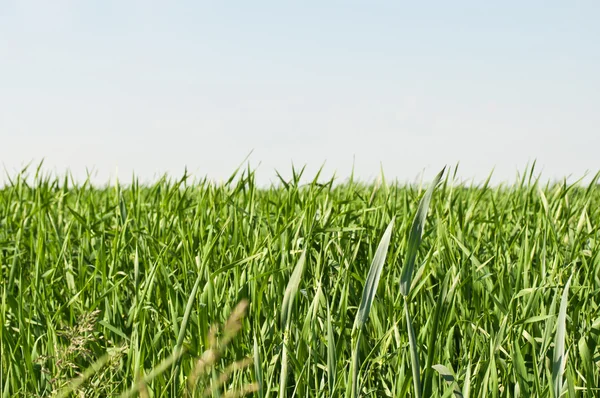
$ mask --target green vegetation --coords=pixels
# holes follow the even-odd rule
[[[152,185],[128,184],[98,188],[40,174],[15,176],[0,192],[0,291],[1,396],[187,396],[326,397],[330,396],[449,397],[592,397],[600,395],[600,190],[596,176],[590,185],[539,183],[531,169],[511,186],[467,186],[455,183],[449,171],[432,183],[416,186],[381,183],[365,185],[351,180],[341,184],[320,179],[301,185],[301,172],[295,171],[291,180],[265,190],[256,186],[252,170],[241,170],[224,184],[164,178]]]

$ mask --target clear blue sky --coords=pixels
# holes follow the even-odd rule
[[[356,174],[366,180],[376,177],[382,164],[387,177],[410,181],[423,171],[428,178],[444,165],[461,162],[460,177],[483,179],[495,165],[497,179],[512,180],[528,161],[536,159],[547,179],[600,170],[600,1],[433,1],[429,2],[255,1],[250,2],[58,1],[0,1],[0,161],[10,173],[26,162],[45,159],[46,169],[61,172],[68,168],[77,176],[83,176],[87,167],[96,170],[96,179],[104,183],[118,169],[118,177],[129,178],[133,170],[146,181],[163,172],[180,175],[185,166],[196,175],[224,179],[249,152],[262,182],[272,181],[275,168],[289,175],[291,161],[312,173],[325,162],[325,174],[347,177],[354,162]]]

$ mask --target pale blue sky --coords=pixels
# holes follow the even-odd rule
[[[354,161],[356,174],[365,180],[375,178],[382,164],[387,177],[411,180],[424,170],[429,177],[445,164],[461,163],[460,177],[483,179],[495,165],[497,179],[512,180],[527,162],[536,158],[547,179],[600,170],[600,1],[433,1],[429,2],[271,1],[234,2],[60,1],[0,1],[0,161],[11,172],[26,162],[45,159],[46,169],[61,172],[68,168],[77,176],[84,176],[86,167],[95,169],[97,181],[106,182],[118,167],[118,176],[128,179],[133,170],[146,181],[163,172],[180,175],[185,166],[196,175],[224,179],[250,151],[261,182],[271,181],[275,168],[287,175],[291,164],[308,164],[309,175],[325,162],[325,175],[349,176]]]

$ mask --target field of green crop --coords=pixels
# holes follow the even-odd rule
[[[144,185],[129,181],[101,188],[47,175],[15,176],[0,190],[0,292],[1,396],[51,396],[234,397],[246,394],[258,397],[519,397],[600,397],[600,188],[595,177],[588,185],[538,182],[531,169],[508,186],[468,185],[456,183],[453,170],[447,170],[437,184],[432,174],[420,185],[397,185],[384,180],[368,185],[350,180],[339,184],[321,177],[300,184],[300,172],[270,188],[258,188],[253,170],[241,170],[229,181],[220,184],[183,178]]]

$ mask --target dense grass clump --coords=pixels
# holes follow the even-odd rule
[[[318,182],[300,183],[300,173],[275,187],[259,189],[250,169],[219,185],[206,181],[162,179],[152,185],[128,184],[100,188],[42,175],[17,175],[0,190],[0,291],[1,396],[242,396],[272,397],[381,396],[543,397],[600,395],[600,191],[595,178],[590,185],[540,184],[529,172],[513,186],[471,186],[455,183],[447,172],[437,184],[412,185]]]

